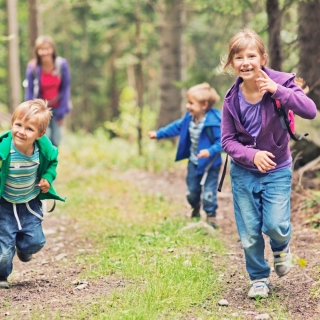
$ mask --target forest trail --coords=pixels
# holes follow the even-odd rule
[[[77,255],[96,251],[89,239],[83,238],[81,229],[73,220],[53,215],[47,215],[43,225],[47,240],[46,246],[26,265],[14,257],[14,271],[9,280],[12,286],[10,290],[2,290],[0,297],[0,318],[16,319],[10,315],[19,310],[22,319],[27,319],[30,314],[40,310],[46,320],[51,318],[44,315],[58,309],[62,317],[64,310],[70,314],[79,301],[84,302],[90,302],[96,296],[110,292],[114,289],[123,287],[121,279],[109,277],[93,282],[89,282],[85,279],[79,279],[81,268],[74,262]],[[273,271],[271,277],[271,293],[279,299],[282,307],[286,306],[294,320],[320,319],[320,298],[311,298],[310,292],[317,283],[320,271],[317,266],[320,256],[320,236],[318,231],[310,227],[300,227],[304,218],[299,213],[299,207],[301,194],[293,193],[292,200],[292,208],[293,236],[291,244],[292,253],[307,261],[307,266],[303,269],[296,265],[286,278],[278,278]],[[239,310],[239,314],[246,315],[248,320],[254,319],[259,313],[255,308],[256,301],[247,298],[249,280],[245,269],[244,256],[234,222],[231,190],[228,175],[223,186],[223,192],[218,194],[219,207],[217,216],[220,229],[220,237],[226,244],[229,251],[224,281],[227,285],[227,289],[223,296],[229,303],[229,307]],[[116,173],[119,179],[133,183],[144,192],[152,194],[159,194],[166,198],[181,201],[181,212],[175,214],[187,215],[190,210],[185,199],[185,170],[176,170],[155,174],[134,170],[130,170],[124,173]],[[269,263],[272,264],[272,254],[267,243],[267,255]]]

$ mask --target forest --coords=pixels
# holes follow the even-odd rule
[[[217,229],[201,217],[193,217],[186,199],[186,161],[174,162],[177,140],[157,142],[148,138],[148,132],[159,128],[181,117],[186,111],[186,91],[192,86],[205,82],[215,88],[221,98],[216,107],[221,110],[225,94],[235,80],[235,73],[222,70],[231,37],[243,28],[251,28],[261,36],[267,48],[269,68],[296,74],[304,90],[320,111],[320,0],[22,0],[0,0],[0,131],[9,130],[12,111],[25,99],[24,84],[27,64],[34,56],[34,45],[38,35],[49,35],[54,39],[58,55],[68,60],[71,74],[71,110],[64,123],[59,155],[58,175],[53,186],[66,201],[57,203],[53,212],[44,211],[43,232],[46,238],[46,246],[26,261],[14,254],[12,272],[6,279],[0,278],[6,285],[0,295],[0,319],[110,319],[257,320],[261,319],[290,320],[320,319],[320,271],[319,267],[320,187],[320,124],[318,115],[313,121],[296,118],[297,134],[308,132],[309,136],[298,142],[290,141],[294,168],[290,188],[291,216],[292,235],[290,243],[292,269],[287,277],[280,277],[272,263],[275,256],[266,240],[265,259],[270,265],[271,286],[268,299],[248,298],[249,281],[242,244],[236,226],[229,170],[227,170],[222,192],[218,193]],[[52,200],[46,200],[45,205],[53,207]]]
[[[288,72],[294,72],[305,80],[309,88],[309,95],[320,107],[319,54],[318,50],[320,5],[318,1],[280,0],[191,0],[47,0],[10,1],[1,0],[0,47],[0,100],[2,112],[9,112],[24,98],[23,82],[27,63],[33,56],[33,48],[36,37],[41,34],[50,35],[55,40],[59,55],[66,58],[70,64],[72,83],[72,102],[73,108],[68,120],[69,130],[91,132],[102,127],[113,136],[121,135],[125,138],[141,140],[149,126],[160,127],[180,117],[185,111],[185,93],[187,88],[197,83],[208,82],[223,96],[234,80],[234,76],[221,71],[221,63],[226,56],[228,40],[243,27],[252,28],[262,37],[268,47],[269,67]],[[126,112],[130,114],[133,130],[126,133],[121,130],[119,116],[125,117]]]

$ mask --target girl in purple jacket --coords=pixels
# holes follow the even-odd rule
[[[231,158],[231,166],[230,171],[236,223],[246,258],[246,268],[249,274],[251,287],[248,296],[252,298],[259,296],[268,297],[270,268],[264,257],[265,242],[263,236],[264,232],[270,239],[270,244],[274,257],[274,270],[279,277],[286,275],[292,267],[292,257],[289,245],[291,234],[290,211],[290,203],[292,168],[292,159],[289,146],[290,137],[287,130],[283,129],[280,120],[274,106],[274,99],[279,100],[286,111],[290,109],[302,118],[313,119],[316,115],[317,110],[315,105],[294,82],[295,74],[280,72],[266,68],[267,56],[264,45],[261,39],[253,30],[244,29],[230,40],[228,56],[223,69],[232,67],[238,77],[233,85],[228,91],[225,97],[222,114],[222,147]]]
[[[26,72],[26,80],[24,81],[25,93],[25,100],[32,100],[38,98],[49,101],[47,102],[53,113],[51,120],[46,133],[53,145],[58,146],[61,140],[61,128],[63,124],[64,118],[70,110],[70,76],[68,64],[65,58],[57,56],[54,42],[52,38],[48,36],[39,36],[35,43],[35,58],[29,62]]]

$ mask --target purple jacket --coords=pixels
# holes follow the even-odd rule
[[[222,124],[221,126],[222,136],[221,140],[222,146],[226,153],[230,155],[233,160],[249,170],[255,168],[253,161],[255,154],[261,150],[268,151],[274,154],[275,158],[271,159],[276,163],[279,164],[285,161],[291,156],[289,143],[290,137],[287,130],[284,130],[281,125],[280,118],[277,114],[274,107],[273,100],[278,99],[286,110],[290,109],[299,116],[306,119],[311,119],[315,118],[317,111],[315,103],[303,93],[303,91],[295,84],[294,80],[295,74],[280,72],[270,69],[264,68],[264,70],[272,80],[279,84],[277,90],[273,95],[268,92],[264,95],[261,101],[261,112],[262,126],[261,131],[256,140],[246,131],[240,121],[240,109],[238,97],[239,84],[242,82],[242,78],[238,77],[234,85],[227,91],[224,101],[222,113]]]
[[[67,60],[61,57],[55,58],[61,60],[61,82],[59,90],[59,102],[58,106],[54,108],[54,115],[57,120],[62,120],[65,116],[70,110],[69,104],[70,98],[70,74],[68,65]],[[37,97],[34,96],[34,71],[36,72],[38,80],[40,79],[41,73],[41,69],[39,65],[34,66],[36,62],[32,61],[27,65],[26,76],[26,82],[25,97],[25,101],[31,100],[37,98],[41,98],[40,93],[41,87],[39,93]]]

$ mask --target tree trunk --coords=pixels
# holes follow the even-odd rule
[[[143,105],[143,72],[142,61],[141,42],[141,38],[140,5],[140,0],[136,1],[136,12],[135,16],[136,20],[135,23],[136,31],[135,29],[136,52],[136,56],[138,60],[137,64],[135,66],[135,78],[137,97],[137,106],[139,110],[139,114],[137,127],[138,139],[138,152],[141,156],[143,152],[142,147],[142,127]]]
[[[300,50],[299,65],[299,76],[303,77],[310,88],[308,96],[314,101],[317,106],[318,110],[320,110],[320,53],[319,49],[320,29],[320,3],[317,1],[308,1],[299,3],[299,20],[298,37]]]
[[[8,62],[9,84],[9,93],[10,97],[9,102],[11,112],[20,104],[21,100],[21,79],[20,74],[19,51],[19,36],[18,32],[17,9],[17,0],[7,0],[8,31],[8,35],[14,35],[14,38],[8,42]]]
[[[184,0],[161,0],[160,25],[160,38],[159,42],[160,66],[160,109],[157,126],[161,127],[181,117],[181,103],[182,99],[181,94],[181,89],[176,87],[175,82],[181,80],[181,41],[183,25],[182,24],[182,14],[184,7]]]
[[[268,44],[269,62],[270,68],[281,71],[282,69],[282,47],[280,34],[281,28],[281,22],[282,14],[279,8],[279,0],[267,0],[266,7],[268,18],[268,27],[269,39]]]
[[[28,0],[28,18],[29,38],[29,55],[30,59],[32,59],[34,55],[34,51],[33,50],[35,42],[39,34],[38,13],[38,11],[37,0]]]

